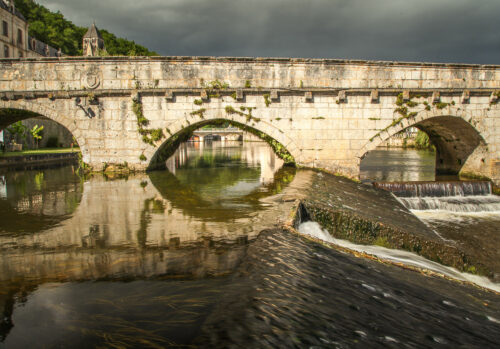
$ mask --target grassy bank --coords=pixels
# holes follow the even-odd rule
[[[17,156],[34,155],[51,154],[70,153],[76,153],[80,151],[80,149],[75,147],[76,148],[48,148],[33,150],[29,150],[13,152],[0,152],[0,157],[13,157]]]

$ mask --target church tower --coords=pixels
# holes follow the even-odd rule
[[[83,56],[98,56],[105,52],[104,41],[99,31],[95,25],[95,23],[93,23],[86,33],[83,38]]]

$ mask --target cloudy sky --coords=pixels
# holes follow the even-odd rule
[[[133,40],[164,55],[307,57],[415,61],[456,62],[490,64],[500,64],[500,0],[141,0],[35,0],[52,10],[58,10],[77,25],[88,26],[94,19],[99,28],[107,29],[118,36]]]

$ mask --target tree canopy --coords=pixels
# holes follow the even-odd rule
[[[81,27],[77,26],[65,18],[59,11],[53,12],[32,0],[15,0],[16,7],[26,18],[30,25],[29,30],[29,35],[55,48],[60,48],[64,54],[72,56],[82,55],[82,40],[88,28]],[[134,56],[153,56],[158,54],[132,41],[117,37],[113,34],[105,30],[100,30],[105,43],[106,50],[109,55]]]

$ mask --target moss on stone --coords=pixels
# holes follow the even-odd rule
[[[270,96],[271,95],[267,93],[263,95],[266,107],[269,107],[271,103]]]

